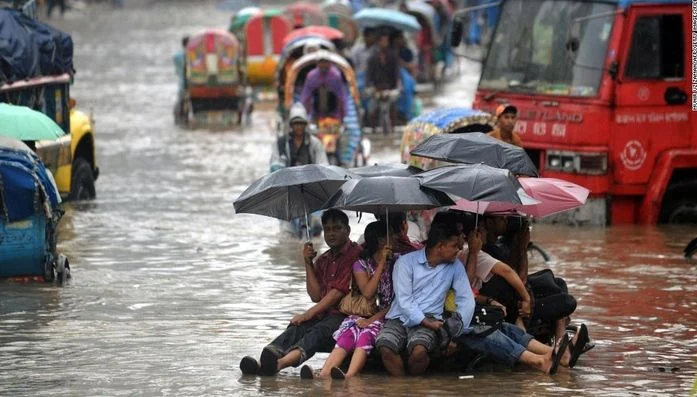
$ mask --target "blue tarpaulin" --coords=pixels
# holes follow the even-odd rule
[[[72,38],[67,34],[37,20],[32,19],[18,10],[6,9],[0,9],[0,83],[9,82],[41,76],[56,75],[73,72],[72,58],[73,54],[73,45]]]
[[[12,222],[24,219],[44,209],[44,204],[46,201],[51,210],[56,209],[59,203],[59,194],[46,169],[35,154],[15,149],[0,146],[0,220],[6,217],[8,222]]]

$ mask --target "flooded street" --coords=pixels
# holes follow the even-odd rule
[[[586,322],[596,345],[572,371],[562,367],[554,378],[524,368],[503,372],[475,374],[474,379],[459,380],[457,374],[438,374],[423,378],[392,379],[372,373],[347,382],[301,381],[297,370],[286,370],[276,378],[242,377],[237,363],[246,354],[258,355],[262,347],[280,333],[292,316],[309,306],[298,242],[281,240],[276,220],[252,215],[234,215],[232,202],[252,180],[266,173],[273,140],[274,104],[266,104],[253,115],[253,126],[241,131],[187,131],[174,125],[172,113],[177,87],[172,58],[183,35],[208,27],[226,27],[230,16],[213,7],[163,2],[115,11],[97,6],[69,13],[55,25],[73,35],[77,73],[71,93],[81,109],[94,112],[98,161],[101,170],[95,201],[66,206],[58,250],[70,258],[73,280],[65,287],[0,283],[0,396],[149,396],[316,395],[330,392],[340,395],[600,395],[625,396],[688,395],[697,371],[697,264],[682,259],[682,248],[697,235],[697,227],[643,227],[575,228],[535,224],[532,239],[555,256],[550,268],[566,279],[579,304],[573,322]],[[477,65],[463,62],[463,77],[434,101],[436,105],[469,104],[477,81]],[[378,143],[372,161],[399,161],[398,143]],[[352,236],[357,239],[367,222],[353,218]],[[308,362],[318,369],[327,355],[320,354]]]

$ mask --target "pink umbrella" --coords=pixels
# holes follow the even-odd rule
[[[540,203],[519,205],[495,202],[473,202],[465,200],[460,200],[451,208],[459,210],[482,214],[487,213],[512,213],[517,212],[537,217],[544,217],[579,207],[584,205],[589,194],[589,190],[571,182],[553,178],[518,178],[520,183],[527,194]]]

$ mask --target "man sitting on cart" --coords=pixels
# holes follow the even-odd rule
[[[328,117],[335,119],[340,123],[344,118],[347,113],[346,108],[346,93],[343,78],[341,72],[327,59],[319,59],[316,67],[309,72],[305,80],[300,100],[310,114],[310,119],[318,121]]]

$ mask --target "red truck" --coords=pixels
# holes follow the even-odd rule
[[[519,120],[516,127],[530,156],[537,165],[541,176],[563,178],[591,189],[590,201],[579,214],[581,222],[595,224],[697,223],[697,115],[691,111],[697,102],[692,84],[693,64],[691,2],[686,0],[649,1],[523,0],[502,0],[499,18],[489,42],[473,107],[491,112],[502,103],[511,103],[519,108]]]

